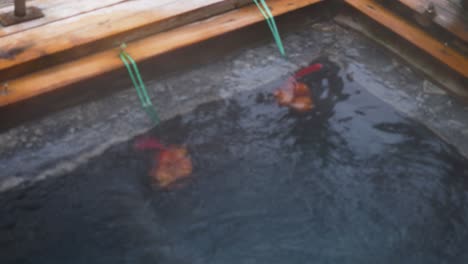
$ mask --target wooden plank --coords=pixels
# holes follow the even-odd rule
[[[408,46],[406,42],[401,40],[401,38],[395,38],[393,34],[382,34],[382,26],[365,16],[360,14],[356,14],[343,13],[335,17],[335,20],[341,25],[352,29],[359,32],[369,38],[386,48],[418,71],[425,75],[425,77],[443,88],[449,93],[468,102],[468,80],[444,65],[437,62],[434,58],[415,46]]]
[[[462,6],[448,0],[436,0],[438,1],[430,0],[398,0],[403,4],[420,14],[424,14],[427,8],[432,4],[434,5],[436,15],[433,19],[433,21],[461,39],[468,43],[468,12],[463,9]]]
[[[79,60],[60,65],[8,82],[8,90],[2,97],[0,94],[0,107],[5,106],[40,95],[89,79],[97,77],[124,67],[118,56],[120,50],[116,48],[85,57]],[[136,61],[144,61],[169,52],[201,42],[220,35],[263,21],[265,20],[256,7],[251,5],[225,14],[158,34],[147,38],[128,43],[127,51]],[[274,15],[276,16],[314,4],[322,0],[270,0],[268,2]]]
[[[2,7],[9,6],[13,5],[13,1],[11,0],[0,0],[0,8]],[[25,1],[29,1],[31,0],[27,0]]]
[[[0,82],[12,78],[87,54],[120,45],[121,42],[126,42],[182,25],[227,11],[235,8],[233,1],[217,0],[133,0],[66,19],[12,35],[0,38]]]
[[[55,0],[36,0],[28,2],[28,6],[34,6],[41,9],[45,16],[42,18],[7,27],[0,28],[0,38],[9,35],[25,31],[26,30],[38,27],[84,13],[94,11],[106,7],[128,1],[126,0],[115,0],[85,1]],[[9,7],[0,8],[0,13],[13,12],[13,6],[7,6]]]
[[[413,25],[401,17],[385,9],[374,0],[344,0],[349,4],[373,19],[391,30],[410,42],[431,55],[451,68],[466,78],[468,78],[468,58],[460,54],[451,48],[438,41],[417,27]]]

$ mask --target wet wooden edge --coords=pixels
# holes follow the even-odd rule
[[[0,95],[0,108],[13,104],[69,86],[73,85],[85,80],[96,78],[116,70],[123,69],[124,65],[119,57],[120,48],[114,48],[84,57],[78,60],[51,67],[41,71],[35,72],[29,75],[12,80],[7,83],[8,87],[2,91],[4,95]],[[129,43],[126,51],[138,62],[144,61],[178,49],[202,42],[214,37],[246,27],[265,20],[254,4],[221,15],[145,38]],[[271,0],[269,4],[273,14],[278,16],[322,1],[320,0]]]
[[[457,52],[453,49],[445,45],[406,20],[394,13],[384,8],[374,0],[345,0],[345,2],[392,31],[396,33],[403,38],[448,66],[466,78],[468,78],[468,58]]]
[[[0,38],[0,81],[6,81],[39,70],[79,58],[86,55],[118,46],[124,42],[128,42],[184,25],[232,10],[238,5],[246,2],[246,0],[192,0],[188,1],[180,0],[135,0],[124,2],[94,11],[75,16],[42,26],[24,31],[19,34],[15,34]]]
[[[354,10],[347,10],[335,17],[335,21],[342,26],[349,28],[358,32],[369,38],[384,47],[406,63],[410,65],[420,73],[427,79],[441,87],[456,98],[459,98],[465,102],[468,102],[468,80],[455,72],[445,65],[439,62],[428,54],[414,46],[410,45],[406,40],[402,39],[396,34],[385,28],[381,25],[373,23],[373,21],[362,14],[356,14]]]
[[[461,6],[447,0],[436,0],[438,1],[430,0],[398,0],[403,4],[417,13],[424,16],[426,11],[432,3],[435,9],[435,13],[431,20],[467,43],[468,43],[468,11],[463,10]]]
[[[273,44],[273,40],[269,29],[263,21],[251,25],[218,35],[205,41],[199,42],[161,54],[146,60],[139,61],[138,65],[145,81],[151,81],[157,83],[161,80],[173,77],[196,68],[218,62],[222,58],[234,56],[243,52],[247,49],[260,45]],[[42,118],[65,109],[81,106],[85,107],[90,102],[103,99],[122,90],[133,89],[127,70],[123,67],[93,78],[84,79],[78,82],[4,107],[0,107],[0,133],[29,122],[36,122]],[[315,4],[307,7],[295,10],[276,17],[276,21],[281,32],[293,32],[305,21],[309,21],[310,16],[322,17],[325,4]]]

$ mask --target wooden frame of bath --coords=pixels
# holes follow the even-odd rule
[[[28,29],[20,26],[0,32],[0,40],[5,39],[0,44],[3,56],[0,52],[0,81],[8,86],[0,98],[0,107],[16,103],[87,79],[94,78],[124,66],[118,56],[120,43],[127,43],[127,51],[139,62],[190,45],[204,41],[208,39],[265,20],[254,5],[244,6],[251,1],[242,0],[164,1],[166,5],[150,0],[140,0],[136,1],[108,1],[109,5],[96,10],[95,6],[85,8],[92,11],[68,18],[59,18],[54,22],[31,22],[32,27]],[[322,0],[274,0],[268,2],[274,15],[279,15],[317,3]],[[122,10],[131,9],[133,11],[123,15]],[[148,11],[148,6],[160,11]],[[55,13],[55,9],[51,7],[50,12]],[[69,11],[72,16],[77,13]]]

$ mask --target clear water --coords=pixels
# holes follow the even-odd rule
[[[158,130],[148,133],[162,138],[164,142],[188,145],[195,165],[194,176],[181,187],[168,191],[151,187],[148,172],[153,164],[148,153],[134,151],[130,142],[113,147],[104,154],[66,176],[44,181],[34,186],[3,193],[0,197],[0,263],[61,263],[289,263],[468,263],[468,163],[450,147],[425,128],[398,113],[351,81],[332,72],[327,75],[311,77],[305,80],[313,89],[318,107],[310,114],[296,115],[283,108],[278,108],[269,94],[280,82],[225,100],[201,106],[193,113],[165,122]]]

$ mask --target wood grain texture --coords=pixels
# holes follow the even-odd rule
[[[120,49],[115,48],[84,57],[82,59],[55,66],[8,82],[9,89],[7,93],[0,97],[0,107],[5,106],[59,89],[87,79],[98,77],[124,67],[118,55]],[[142,39],[131,42],[126,50],[136,61],[144,61],[175,50],[192,45],[265,20],[258,10],[256,6],[251,5],[221,15],[164,32]],[[322,0],[272,0],[268,2],[274,15],[276,16],[320,2]]]
[[[41,9],[45,16],[42,18],[33,20],[7,27],[0,27],[0,38],[9,35],[18,33],[45,25],[78,15],[90,12],[124,2],[128,0],[110,0],[88,1],[53,0],[36,0],[28,2],[28,6],[34,6]],[[13,6],[7,6],[9,7],[0,8],[0,13],[13,12]]]
[[[127,42],[176,27],[231,10],[235,8],[234,1],[216,0],[133,0],[76,16],[22,32],[21,34],[14,34],[0,38],[0,82],[9,79],[85,55],[112,47],[118,46],[123,42]]]
[[[468,58],[459,53],[435,39],[417,27],[413,25],[404,19],[382,7],[374,0],[344,0],[349,4],[360,11],[405,39],[431,55],[451,68],[466,78],[468,78]]]
[[[419,14],[423,14],[430,4],[433,4],[435,9],[435,16],[433,19],[433,21],[461,39],[468,43],[468,11],[464,10],[461,6],[451,1],[447,0],[399,0],[399,1]]]
[[[410,46],[399,38],[395,38],[394,34],[382,34],[382,26],[373,22],[373,20],[361,14],[353,14],[346,13],[342,13],[334,18],[336,22],[345,27],[350,28],[360,33],[376,42],[410,65],[419,72],[425,75],[425,77],[435,83],[439,86],[444,88],[447,92],[467,102],[468,104],[468,80],[463,77],[444,65],[436,62],[434,58],[415,46]]]

